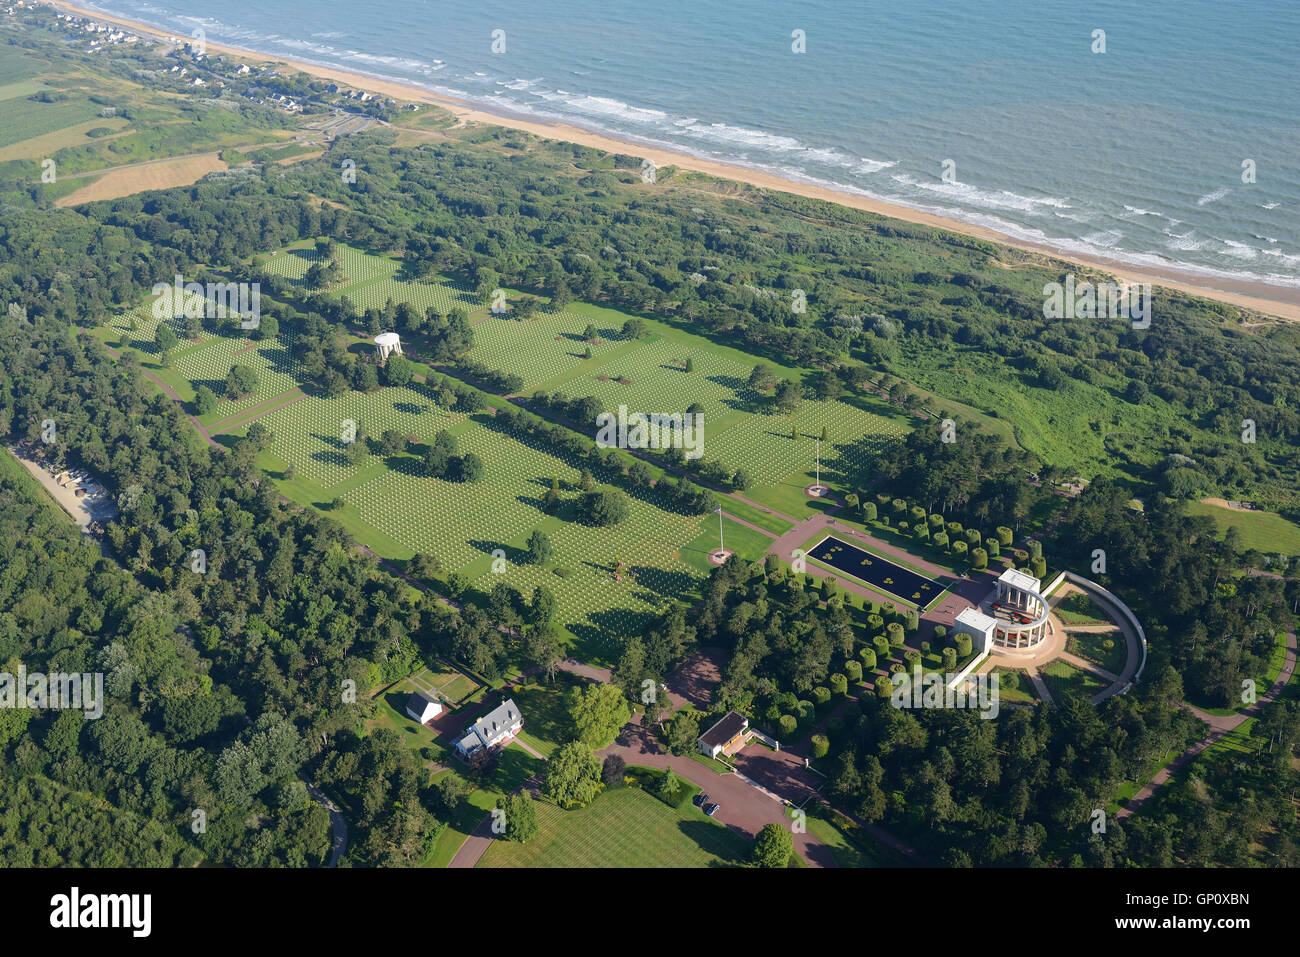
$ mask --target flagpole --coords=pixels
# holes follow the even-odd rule
[[[720,507],[716,510],[719,516],[720,552],[725,550],[723,539],[722,508]]]

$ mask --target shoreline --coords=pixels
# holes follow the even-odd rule
[[[522,131],[547,139],[564,141],[610,153],[626,153],[648,159],[658,167],[671,166],[776,192],[782,192],[986,241],[1067,263],[1106,272],[1123,284],[1146,283],[1292,321],[1300,321],[1300,287],[1277,286],[1255,281],[1216,278],[1174,268],[1138,267],[1102,256],[1088,257],[1062,252],[1048,244],[1017,239],[994,230],[890,202],[784,177],[733,163],[702,158],[686,152],[622,139],[567,123],[485,110],[473,104],[400,80],[378,78],[340,68],[207,41],[207,50],[253,62],[281,65],[323,79],[408,102],[430,103],[449,111],[463,124],[477,123]],[[44,0],[52,8],[123,27],[142,36],[166,39],[177,37],[177,33],[61,0]]]

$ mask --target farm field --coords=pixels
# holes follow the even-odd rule
[[[699,867],[737,865],[744,860],[749,843],[722,825],[707,818],[690,803],[690,797],[697,789],[683,781],[689,793],[679,809],[674,809],[636,786],[604,792],[586,807],[565,811],[544,800],[536,801],[539,835],[524,845],[501,840],[493,843],[478,864],[482,867],[590,868],[595,867]]]

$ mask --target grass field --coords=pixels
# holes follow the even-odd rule
[[[1088,672],[1073,666],[1062,660],[1055,660],[1041,670],[1054,698],[1059,701],[1069,698],[1087,698],[1102,690],[1104,685],[1101,679]]]
[[[1097,606],[1087,594],[1077,590],[1062,598],[1054,607],[1056,615],[1065,625],[1081,625],[1110,624],[1111,620],[1102,609]]]
[[[1113,674],[1119,675],[1124,667],[1126,655],[1126,645],[1122,632],[1117,628],[1112,632],[1068,632],[1067,650],[1085,659],[1094,662]],[[1105,647],[1108,641],[1111,647]]]
[[[999,676],[999,698],[1012,703],[1033,704],[1038,700],[1032,683],[1023,671],[1017,669],[995,668],[993,672]],[[1006,681],[1007,675],[1014,675],[1015,689],[1009,688]]]
[[[703,814],[688,800],[698,789],[683,781],[689,793],[681,808],[675,809],[637,787],[627,787],[605,792],[586,807],[565,811],[543,800],[537,803],[539,835],[524,845],[503,841],[493,843],[480,861],[479,867],[589,868],[596,867],[693,867],[736,866],[743,862],[749,850],[749,842]]]
[[[1231,527],[1237,528],[1244,548],[1259,550],[1267,554],[1300,555],[1300,526],[1273,512],[1233,509],[1204,502],[1192,502],[1187,505],[1188,514],[1207,515],[1214,519],[1222,535]]]

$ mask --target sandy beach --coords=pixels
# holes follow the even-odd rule
[[[1123,283],[1150,283],[1290,320],[1300,320],[1300,288],[1207,277],[1174,269],[1140,269],[1105,257],[1087,258],[1061,252],[1049,246],[1015,239],[991,230],[895,204],[785,178],[768,173],[676,151],[620,140],[569,124],[485,111],[465,102],[398,81],[379,79],[341,69],[208,42],[208,50],[252,63],[269,63],[403,101],[435,104],[455,114],[462,122],[501,126],[606,151],[645,157],[659,167],[673,166],[767,189],[835,203],[843,206],[969,236],[1044,255],[1059,261],[1104,270]],[[107,23],[114,23],[142,35],[166,38],[176,34],[58,0],[47,0],[51,6]]]

